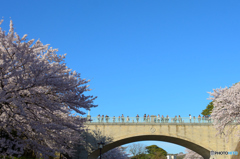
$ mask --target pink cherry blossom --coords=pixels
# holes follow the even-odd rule
[[[27,41],[27,34],[21,38],[14,30],[12,20],[8,34],[0,28],[0,116],[0,154],[3,156],[21,156],[26,149],[31,149],[39,157],[46,158],[49,156],[54,156],[55,152],[65,153],[72,156],[73,152],[72,147],[76,144],[81,143],[82,139],[80,135],[84,128],[83,123],[86,119],[80,119],[71,114],[73,112],[83,115],[85,110],[98,106],[93,104],[93,100],[97,97],[89,96],[85,96],[83,93],[90,90],[86,84],[90,81],[80,78],[80,74],[68,68],[64,62],[65,55],[57,55],[57,50],[42,44],[38,39],[34,45],[34,39]]]
[[[197,153],[189,149],[184,150],[186,151],[186,155],[185,155],[184,159],[203,159],[203,157]]]
[[[240,83],[236,83],[232,87],[226,88],[228,87],[224,88],[214,89],[213,92],[208,92],[212,97],[208,98],[214,101],[213,102],[214,107],[211,114],[211,118],[214,122],[213,123],[215,127],[218,131],[218,135],[224,136],[227,142],[229,136],[235,129],[240,123]],[[240,137],[240,132],[236,131],[237,132],[232,135]]]

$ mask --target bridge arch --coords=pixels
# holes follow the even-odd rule
[[[145,141],[150,140],[159,141],[163,141],[176,144],[187,148],[198,153],[199,154],[205,159],[209,159],[210,155],[210,150],[207,149],[199,145],[189,141],[182,139],[178,137],[175,137],[163,135],[141,135],[139,136],[134,136],[117,140],[109,144],[105,145],[103,149],[102,148],[102,153],[104,153],[116,147],[126,144],[139,141]],[[89,159],[96,159],[99,155],[99,150],[96,150],[89,155]]]

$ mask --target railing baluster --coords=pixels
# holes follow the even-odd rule
[[[120,117],[120,118],[116,116],[117,117],[105,117],[99,116],[101,117],[90,117],[90,122],[87,123],[91,123],[108,124],[118,124],[122,123],[127,124],[184,124],[188,123],[195,124],[212,124],[213,122],[214,121],[210,118],[192,118],[191,121],[189,117],[160,117],[154,116],[143,118],[145,117]],[[236,123],[234,120],[232,123]]]

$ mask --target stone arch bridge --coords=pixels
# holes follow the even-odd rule
[[[222,137],[216,136],[217,130],[214,128],[210,119],[199,119],[179,118],[168,118],[160,119],[155,116],[148,118],[125,117],[120,119],[113,117],[104,118],[103,121],[100,116],[100,118],[92,118],[88,116],[92,120],[86,123],[86,125],[89,130],[99,130],[106,136],[112,136],[114,141],[104,146],[102,153],[106,152],[116,147],[133,142],[149,140],[162,141],[173,143],[187,148],[192,150],[203,156],[204,159],[209,159],[211,156],[211,159],[232,159],[237,158],[240,156],[232,155],[218,155],[210,156],[210,151],[236,151],[240,145],[238,145],[238,139],[234,139],[231,135],[229,142],[226,142]],[[94,150],[88,157],[88,159],[96,159],[99,155],[99,150]]]

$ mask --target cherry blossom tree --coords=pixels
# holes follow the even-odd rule
[[[113,137],[109,136],[107,136],[103,135],[103,134],[100,129],[96,129],[98,130],[95,130],[88,132],[88,130],[85,131],[82,136],[85,138],[84,143],[83,145],[80,145],[84,147],[84,151],[85,149],[89,154],[96,150],[97,148],[98,150],[98,144],[99,142],[103,142],[103,143],[107,144],[113,141]]]
[[[86,139],[84,141],[85,143],[76,149],[80,150],[78,153],[79,156],[78,157],[82,158],[86,157],[85,158],[94,151],[97,150],[99,145],[97,144],[100,142],[107,144],[111,143],[113,141],[113,137],[109,136],[105,136],[100,129],[96,129],[96,130],[89,131],[87,130],[83,133],[83,137]],[[127,147],[122,147],[120,146],[106,152],[107,153],[102,154],[102,158],[105,159],[127,159],[128,157],[128,155],[125,151]],[[86,155],[85,153],[87,152],[88,154]]]
[[[185,150],[186,154],[185,157],[182,159],[203,159],[203,157],[197,153],[189,149],[187,149]]]
[[[117,147],[113,149],[108,151],[102,155],[102,158],[105,159],[127,159],[129,158],[127,153],[123,150],[127,149],[124,147],[120,147],[122,146],[118,147]]]
[[[14,30],[12,21],[10,21],[10,31],[7,33],[0,28],[0,117],[0,153],[3,157],[8,156],[21,156],[27,150],[32,150],[38,159],[39,157],[46,158],[50,156],[55,156],[55,152],[71,155],[73,154],[73,147],[77,142],[82,140],[80,135],[84,129],[83,123],[85,120],[74,116],[71,112],[75,112],[82,115],[86,113],[83,111],[98,106],[93,104],[93,100],[97,97],[89,96],[85,96],[83,93],[90,90],[86,84],[90,81],[80,78],[80,74],[68,68],[64,62],[65,55],[56,55],[58,49],[48,48],[49,45],[44,45],[38,40],[34,43],[34,39],[27,41],[27,34],[21,38]],[[1,20],[0,25],[4,21]]]
[[[217,135],[224,136],[226,140],[227,141],[228,141],[228,137],[237,127],[240,123],[240,83],[236,83],[231,87],[227,88],[226,86],[225,88],[213,89],[213,92],[208,92],[212,97],[208,98],[212,100],[213,100],[213,105],[214,107],[212,111],[211,118],[214,122],[213,123],[215,127],[218,131]],[[240,132],[238,129],[235,135],[239,137],[240,136]]]
[[[184,159],[184,158],[186,154],[185,154],[181,152],[177,154],[176,159]]]

